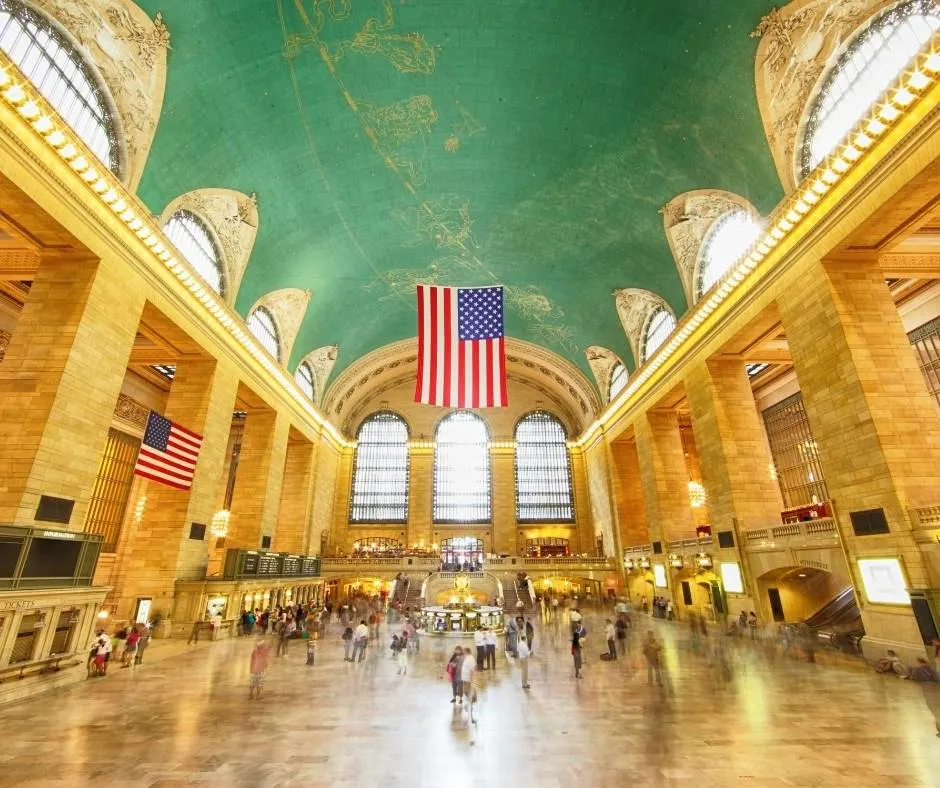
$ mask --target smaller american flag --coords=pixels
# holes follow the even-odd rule
[[[203,437],[151,411],[149,415],[145,432],[134,471],[135,474],[177,489],[186,490],[190,489]]]

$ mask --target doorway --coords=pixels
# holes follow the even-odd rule
[[[482,569],[483,563],[483,540],[472,537],[454,537],[441,541],[441,558],[443,571],[478,571]]]
[[[768,588],[767,591],[772,614],[774,622],[785,622],[785,616],[779,590],[776,588]]]

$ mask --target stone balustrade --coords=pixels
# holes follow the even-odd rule
[[[484,570],[510,570],[517,571],[521,569],[534,570],[603,570],[616,571],[618,567],[615,558],[596,556],[552,556],[539,558],[504,556],[504,557],[484,559]],[[440,560],[433,557],[415,557],[404,556],[388,558],[362,558],[328,557],[321,560],[321,573],[370,570],[393,572],[415,570],[434,571],[440,566]]]
[[[838,529],[834,518],[818,518],[812,520],[762,528],[750,529],[743,531],[744,543],[747,547],[774,547],[790,544],[794,542],[801,543],[818,539],[833,539],[838,537]]]

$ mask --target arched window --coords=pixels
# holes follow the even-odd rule
[[[181,209],[174,212],[164,226],[164,232],[170,240],[197,272],[217,294],[224,296],[224,282],[221,255],[204,221],[188,210]]]
[[[731,211],[718,218],[712,225],[702,244],[696,282],[696,299],[708,292],[757,240],[762,230],[761,223],[744,209]]]
[[[0,47],[52,106],[62,118],[107,168],[120,177],[121,163],[115,123],[102,87],[91,69],[74,46],[47,17],[15,0],[0,0]]]
[[[350,523],[375,522],[406,522],[408,518],[409,466],[408,439],[408,429],[402,417],[390,412],[382,411],[374,414],[364,421],[359,428],[353,473],[350,512]]]
[[[659,306],[653,310],[647,322],[643,337],[641,352],[641,362],[646,362],[666,340],[676,327],[676,319],[666,308]]]
[[[608,401],[613,401],[627,385],[628,379],[628,373],[624,364],[618,361],[614,366],[612,370],[609,384]]]
[[[825,77],[810,109],[803,140],[801,165],[803,178],[832,152],[886,90],[940,25],[940,8],[934,0],[907,0],[876,17],[850,44]]]
[[[295,381],[304,393],[311,401],[315,401],[315,395],[316,393],[313,372],[310,366],[307,362],[301,362],[295,373]]]
[[[515,434],[516,508],[517,520],[521,522],[572,522],[574,518],[571,473],[565,430],[557,418],[547,412],[536,411],[523,418],[517,425]]]
[[[267,350],[280,362],[280,344],[278,328],[271,312],[263,306],[259,306],[250,315],[247,322],[247,326],[249,330],[261,344]]]
[[[470,412],[456,411],[445,417],[438,425],[435,446],[433,490],[433,522],[454,523],[466,523],[489,522],[491,518],[490,460],[487,428],[482,418]]]

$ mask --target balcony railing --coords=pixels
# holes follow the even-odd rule
[[[544,569],[579,568],[614,570],[618,568],[614,559],[600,556],[554,556],[538,558],[512,556],[484,559],[483,566],[484,570],[523,569]],[[334,571],[356,570],[369,568],[390,571],[406,571],[410,569],[435,570],[440,566],[440,559],[433,557],[413,557],[403,556],[392,558],[357,558],[331,557],[321,559],[321,570],[325,572]]]
[[[838,530],[835,518],[818,518],[802,522],[785,524],[765,528],[749,529],[743,532],[745,544],[751,546],[786,544],[792,541],[804,541],[810,539],[829,539],[837,537]]]

